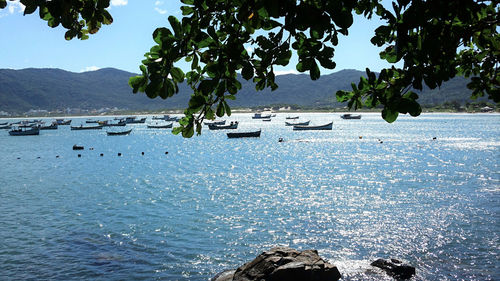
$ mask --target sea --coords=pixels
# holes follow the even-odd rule
[[[378,113],[362,113],[361,120],[342,120],[339,113],[279,113],[268,122],[251,118],[251,113],[240,113],[223,119],[240,123],[236,132],[262,130],[260,138],[228,139],[227,130],[211,131],[205,126],[201,135],[187,139],[172,134],[170,129],[148,129],[145,124],[132,124],[125,127],[133,129],[129,136],[107,136],[106,131],[124,128],[76,131],[62,125],[56,130],[42,130],[39,136],[9,136],[8,130],[0,130],[0,280],[209,280],[220,271],[236,268],[272,247],[285,246],[300,250],[316,249],[322,258],[338,267],[343,280],[394,280],[369,264],[378,258],[396,258],[416,268],[416,276],[411,280],[500,280],[500,114],[449,114],[427,113],[417,117],[401,116],[392,124],[385,122]],[[300,116],[296,121],[310,120],[312,126],[333,122],[333,131],[294,131],[284,123],[289,116]],[[72,118],[72,125],[82,124],[89,119],[105,120],[113,117]],[[74,144],[84,146],[84,150],[72,150]]]

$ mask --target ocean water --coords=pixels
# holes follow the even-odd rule
[[[322,257],[339,267],[344,280],[393,280],[368,264],[377,258],[398,258],[416,267],[417,273],[413,280],[500,280],[500,114],[424,114],[417,118],[402,116],[393,124],[388,124],[377,114],[363,114],[362,120],[343,120],[335,113],[300,114],[301,120],[311,120],[311,124],[333,123],[333,131],[296,131],[284,126],[285,117],[292,114],[278,114],[271,123],[251,119],[251,114],[234,114],[228,120],[240,120],[240,131],[262,129],[261,138],[228,139],[224,131],[204,130],[202,135],[187,139],[171,134],[169,130],[147,129],[144,124],[128,125],[134,129],[129,136],[107,136],[105,131],[71,131],[69,126],[60,126],[58,130],[41,131],[39,136],[11,137],[6,130],[0,130],[0,280],[207,280],[224,269],[235,268],[273,246],[289,246],[300,250],[317,249]],[[72,151],[73,144],[85,145],[85,151]],[[73,118],[73,124],[83,123],[87,118]],[[281,136],[286,142],[277,142]]]

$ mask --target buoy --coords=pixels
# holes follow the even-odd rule
[[[100,153],[101,158],[103,155],[103,153]]]
[[[144,152],[141,152],[142,155],[144,155]]]
[[[37,157],[37,159],[40,159],[42,157]]]
[[[164,153],[167,154],[168,154],[168,150],[167,152]]]
[[[278,142],[283,142],[284,141],[283,138],[279,138]]]
[[[436,140],[437,138],[438,137],[433,137],[433,140]]]
[[[78,157],[81,157],[81,154],[78,154]]]
[[[92,147],[90,148],[88,149],[90,150],[94,150],[94,148]]]
[[[359,139],[362,139],[363,137],[364,136],[359,136]]]
[[[59,155],[56,155],[56,158],[59,158]]]
[[[118,156],[121,156],[123,154],[119,153],[118,152]]]
[[[22,159],[19,157],[17,157],[17,159]]]

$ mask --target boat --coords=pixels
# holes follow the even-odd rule
[[[206,122],[203,123],[206,125],[225,125],[226,121],[227,120],[219,120],[221,121]]]
[[[243,132],[227,133],[228,138],[239,138],[256,137],[260,137],[261,133],[261,130],[257,130],[259,131],[247,132]]]
[[[262,119],[262,121],[266,122],[270,122],[271,120],[271,118],[267,118],[269,119]]]
[[[98,120],[94,120],[90,119],[85,121],[87,123],[97,123],[101,122]]]
[[[71,121],[71,119],[69,120],[60,119],[56,119],[57,124],[60,125],[70,125]]]
[[[58,129],[58,126],[57,122],[52,122],[51,125],[41,126],[39,127],[41,131],[42,130],[53,130]]]
[[[305,126],[309,125],[310,121],[298,122],[293,123],[291,122],[286,122],[285,120],[285,126]]]
[[[330,122],[330,123],[322,125],[316,126],[309,126],[297,125],[293,126],[293,130],[332,130],[332,128],[333,122]]]
[[[119,126],[126,126],[127,123],[124,121],[120,121],[116,123],[115,123],[106,122],[106,123],[102,125],[106,127]]]
[[[170,124],[155,124],[147,125],[147,128],[161,129],[166,128],[171,128],[173,127],[173,123],[168,123]]]
[[[238,125],[238,121],[234,121],[236,122],[232,122],[228,125],[208,125],[208,128],[211,130],[215,130],[232,129],[237,129]]]
[[[110,131],[108,131],[106,132],[108,136],[115,135],[126,135],[131,134],[129,133],[133,130],[132,129],[128,129],[130,130],[116,132]]]
[[[11,125],[0,125],[0,129],[11,129]]]
[[[294,117],[290,116],[286,116],[288,117],[284,118],[288,120],[299,119],[299,116],[292,116]]]
[[[252,116],[252,119],[268,119],[272,117],[272,115],[270,114],[254,113],[254,116]]]
[[[71,130],[87,130],[98,129],[102,129],[103,127],[102,125],[92,126],[85,126],[82,125],[78,126],[71,126]]]
[[[75,150],[82,150],[85,148],[83,146],[79,146],[75,144],[75,146],[74,144],[72,149]]]
[[[345,114],[341,115],[340,117],[343,119],[361,119],[361,115]]]
[[[16,128],[9,131],[9,135],[14,136],[33,135],[39,135],[39,127],[31,127],[27,128],[26,127],[22,128]]]
[[[145,123],[146,119],[146,117],[138,119],[134,116],[135,117],[127,117],[125,118],[125,122],[128,124],[134,124]]]
[[[0,122],[0,126],[3,126],[8,124],[8,122],[2,122],[1,124]]]

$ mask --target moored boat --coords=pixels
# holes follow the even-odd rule
[[[25,127],[21,128],[16,128],[9,131],[9,135],[14,136],[33,135],[39,135],[39,127]]]
[[[309,125],[310,121],[298,122],[292,123],[294,122],[289,122],[285,121],[285,126],[305,126]]]
[[[0,125],[0,129],[11,129],[11,125]]]
[[[71,126],[71,130],[87,130],[98,129],[102,129],[103,127],[102,125],[92,126],[85,126],[82,125],[78,126]]]
[[[245,132],[243,132],[227,133],[228,138],[239,138],[256,137],[260,137],[261,134],[261,130],[257,130],[259,131]]]
[[[252,119],[268,119],[272,117],[272,115],[270,114],[254,113],[254,116],[252,116]]]
[[[56,119],[57,124],[60,125],[70,125],[71,121],[71,119],[67,120],[61,119]]]
[[[136,124],[145,123],[146,119],[146,117],[138,119],[134,116],[132,117],[126,117],[125,122],[128,124]]]
[[[361,115],[360,114],[358,115],[348,114],[344,114],[340,116],[343,119],[361,119]]]
[[[41,131],[42,130],[53,130],[58,129],[58,125],[57,122],[52,122],[51,125],[45,125],[45,126],[43,125],[39,127]]]
[[[115,135],[126,135],[131,134],[129,133],[133,130],[132,129],[128,129],[130,130],[116,132],[110,131],[108,131],[106,132],[108,136]]]
[[[206,122],[203,123],[206,125],[225,125],[226,121],[227,120],[219,120],[221,121]]]
[[[85,147],[81,146],[74,144],[76,145],[73,145],[72,149],[75,150],[83,150],[84,148]]]
[[[287,116],[288,117],[284,118],[288,120],[299,119],[299,116]]]
[[[297,125],[293,126],[293,130],[332,130],[333,124],[333,122],[330,122],[330,123],[322,125],[316,126],[307,126]]]
[[[237,129],[238,125],[238,121],[234,121],[236,122],[232,122],[228,125],[208,125],[209,129],[211,130],[215,130],[232,129]]]
[[[153,124],[147,125],[147,128],[161,129],[166,128],[171,128],[173,127],[173,123],[168,123],[170,124]]]

